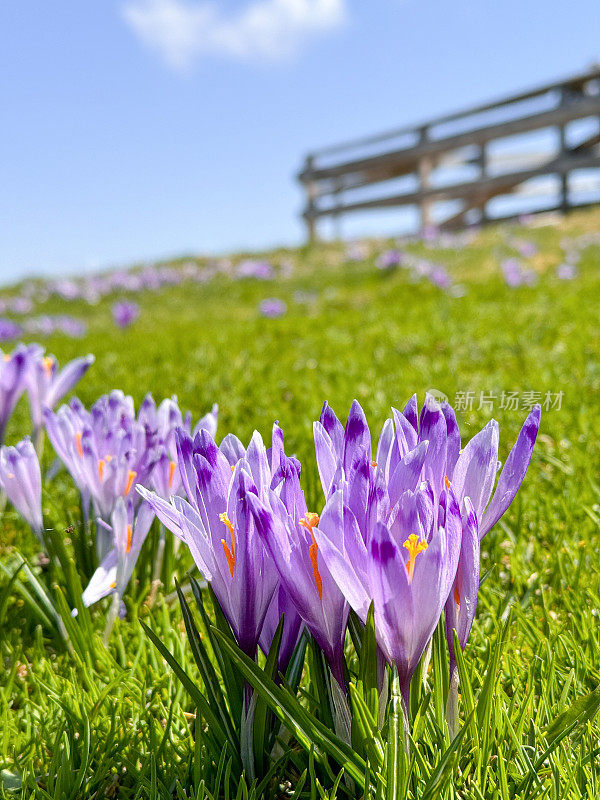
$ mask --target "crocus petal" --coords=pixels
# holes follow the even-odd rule
[[[137,484],[136,491],[141,495],[151,508],[163,525],[176,535],[180,540],[186,541],[180,525],[180,520],[179,513],[172,503],[159,496],[159,495]]]
[[[396,504],[401,494],[407,491],[414,491],[417,487],[427,452],[428,448],[428,441],[422,441],[412,450],[407,453],[398,464],[390,477],[388,487],[389,501],[392,506]]]
[[[434,498],[438,499],[444,484],[447,444],[447,428],[446,421],[439,404],[432,395],[427,394],[424,405],[421,411],[419,426],[419,441],[428,441],[429,445],[423,468],[423,478],[429,481],[434,493]]]
[[[108,553],[97,568],[82,595],[83,604],[87,607],[106,596],[114,592],[116,587],[117,569],[117,552],[113,547]]]
[[[45,400],[45,405],[52,409],[80,380],[94,362],[94,356],[90,354],[84,357],[77,358],[68,363],[58,374],[53,381],[47,394]]]
[[[505,512],[513,500],[524,478],[528,468],[539,428],[541,416],[541,405],[536,405],[529,414],[524,423],[514,446],[509,454],[499,478],[495,493],[480,522],[479,535],[481,539],[490,530]]]
[[[366,458],[370,461],[371,449],[371,440],[370,433],[364,411],[358,402],[354,400],[351,407],[344,433],[344,446],[343,461],[344,469],[347,475],[349,474],[354,465],[358,454],[366,454]]]
[[[314,421],[313,428],[317,466],[323,491],[326,498],[330,495],[333,480],[338,464],[338,458],[334,449],[331,439],[320,422]]]
[[[452,486],[458,497],[469,497],[480,520],[489,501],[494,484],[498,465],[498,450],[499,434],[498,423],[492,419],[485,427],[468,442],[457,460],[453,475]]]
[[[417,433],[418,429],[418,410],[417,395],[414,393],[407,403],[403,411],[403,415]]]
[[[384,524],[377,523],[369,549],[369,576],[373,591],[375,626],[378,643],[389,661],[396,663],[402,684],[406,686],[410,681],[410,664],[412,648],[414,609],[411,589],[406,568],[398,547]]]
[[[479,588],[480,562],[480,548],[477,517],[473,506],[469,498],[465,498],[462,528],[462,535],[460,553],[454,585],[447,600],[445,608],[445,621],[447,638],[451,660],[454,664],[453,628],[456,630],[461,648],[465,648],[475,615]]]
[[[446,476],[452,481],[453,472],[461,450],[461,438],[454,410],[448,403],[444,403],[441,408],[446,421],[447,433]]]
[[[334,451],[340,458],[343,452],[344,434],[344,428],[331,408],[325,400],[320,417],[320,423],[331,440]]]

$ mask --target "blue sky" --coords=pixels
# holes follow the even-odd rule
[[[302,195],[293,177],[307,149],[423,119],[584,69],[600,56],[597,0],[578,0],[577,7],[554,0],[470,0],[223,0],[209,3],[204,0],[61,0],[51,3],[21,0],[0,6],[0,99],[3,111],[0,129],[0,281],[5,282],[26,274],[61,274],[192,252],[215,252],[299,242],[303,234],[299,219]],[[348,235],[391,228],[393,217],[349,221],[342,230]]]

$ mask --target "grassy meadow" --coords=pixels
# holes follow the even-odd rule
[[[298,455],[309,509],[321,510],[323,503],[312,443],[312,425],[326,399],[344,421],[353,398],[361,402],[375,437],[393,406],[402,408],[411,395],[433,389],[445,393],[453,405],[459,397],[473,397],[472,407],[456,407],[464,443],[494,416],[500,424],[500,459],[504,460],[526,416],[527,397],[561,396],[560,408],[545,409],[528,475],[513,505],[482,543],[482,582],[475,624],[464,657],[470,685],[460,682],[461,737],[451,749],[436,685],[423,687],[412,731],[412,762],[408,798],[598,798],[600,792],[600,586],[600,245],[583,249],[576,279],[562,282],[554,274],[563,257],[561,240],[600,230],[600,211],[592,210],[540,226],[487,228],[463,247],[430,249],[418,242],[407,249],[445,266],[459,290],[445,291],[402,270],[377,270],[376,258],[391,242],[370,241],[371,255],[359,262],[346,262],[342,243],[262,254],[276,264],[286,259],[294,268],[276,281],[215,279],[206,284],[187,284],[135,295],[142,313],[130,327],[121,331],[112,321],[110,296],[93,305],[50,298],[42,312],[85,318],[89,332],[79,340],[56,334],[40,340],[61,363],[90,351],[97,360],[75,391],[87,406],[113,387],[133,396],[137,408],[148,391],[158,401],[173,394],[195,420],[219,403],[218,439],[233,431],[245,442],[257,428],[268,442],[274,419],[284,428],[287,452]],[[172,576],[184,583],[193,563],[185,548],[169,555],[160,586],[152,585],[152,551],[158,533],[152,530],[126,596],[127,616],[117,622],[107,651],[101,642],[108,600],[72,619],[69,592],[90,577],[75,558],[68,575],[40,559],[38,542],[9,504],[0,522],[0,763],[2,796],[52,798],[338,798],[363,796],[334,766],[330,771],[316,757],[306,760],[294,748],[261,783],[242,780],[227,752],[218,764],[207,749],[191,698],[139,624],[144,620],[194,679],[199,681]],[[44,519],[73,555],[82,526],[78,494],[65,470],[44,481]],[[539,251],[527,261],[539,278],[535,286],[508,287],[498,264],[512,254],[510,237],[536,243]],[[11,445],[31,430],[26,399],[22,398],[6,432]],[[266,296],[284,300],[288,312],[274,320],[259,315],[258,306]],[[518,392],[520,408],[503,408],[502,393]],[[47,440],[42,463],[46,471],[54,459]],[[70,646],[59,631],[65,625]]]

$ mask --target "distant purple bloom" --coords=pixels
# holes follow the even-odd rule
[[[535,272],[527,268],[518,259],[512,258],[501,261],[501,268],[506,282],[509,287],[514,288],[524,285],[533,286],[537,280],[537,276]]]
[[[281,300],[277,298],[265,298],[260,304],[259,309],[262,316],[269,318],[277,318],[283,316],[287,310],[286,304]]]
[[[12,320],[5,318],[0,318],[0,342],[10,341],[18,338],[22,335],[22,330],[21,326]]]
[[[537,246],[534,242],[528,241],[524,241],[520,240],[513,243],[514,248],[518,251],[521,256],[525,258],[530,258],[537,254],[538,250]]]
[[[382,253],[377,260],[376,264],[377,268],[383,271],[393,270],[404,263],[404,254],[399,250],[387,250]]]
[[[73,338],[81,338],[87,333],[87,327],[86,323],[79,319],[66,315],[62,315],[56,319],[56,327],[64,334]]]
[[[452,280],[444,267],[437,265],[431,272],[429,276],[431,283],[441,289],[446,290],[452,286]]]
[[[140,309],[137,303],[126,301],[120,301],[113,304],[112,311],[114,321],[117,326],[123,329],[128,327],[139,317]]]
[[[13,313],[20,314],[26,314],[30,313],[33,308],[33,304],[30,298],[24,297],[22,296],[12,297],[10,303],[10,309]]]
[[[557,278],[561,280],[572,280],[576,278],[578,274],[577,267],[572,264],[568,263],[562,263],[557,267],[556,274]]]
[[[239,264],[236,269],[236,277],[240,279],[245,279],[252,278],[262,280],[271,280],[274,276],[274,269],[270,262],[263,260],[258,260],[246,259]]]
[[[28,523],[40,541],[43,541],[43,526],[41,502],[41,479],[40,468],[36,452],[30,440],[26,438],[14,447],[3,446],[0,450],[0,487],[13,505]]]

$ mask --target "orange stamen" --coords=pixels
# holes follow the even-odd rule
[[[313,533],[313,528],[317,526],[319,522],[319,515],[313,512],[307,512],[304,517],[300,520],[300,524],[310,532],[312,542],[309,546],[309,556],[312,566],[315,583],[319,597],[322,601],[323,591],[323,585],[318,566],[318,546]]]
[[[131,525],[127,525],[127,529],[126,530],[127,534],[126,549],[126,553],[129,553],[131,549],[132,539],[132,527]]]
[[[460,607],[460,596],[459,591],[457,586],[455,586],[454,593],[454,600],[456,605]]]
[[[51,357],[44,357],[43,362],[43,366],[47,376],[50,377],[52,372],[52,370],[54,363],[54,359]]]
[[[79,457],[83,457],[82,438],[82,433],[78,431],[75,435],[76,446]]]
[[[124,492],[125,497],[129,493],[137,476],[137,472],[133,471],[134,470],[129,470],[127,474],[127,483]]]
[[[313,573],[318,594],[320,599],[322,600],[323,592],[323,585],[318,566],[318,546],[315,540],[313,532],[311,528],[310,533],[311,533],[312,543],[309,547],[309,556],[313,570]]]
[[[109,454],[105,456],[105,460],[108,464],[113,458],[113,456]]]
[[[447,490],[449,490],[451,486],[451,483],[448,477],[449,476],[444,476],[444,481],[446,489]]]
[[[419,541],[419,537],[415,534],[411,534],[403,544],[409,552],[409,558],[406,565],[408,573],[409,581],[411,584],[413,578],[415,561],[418,554],[428,549],[428,544],[423,540]]]
[[[371,463],[371,467],[376,468],[378,464],[377,465],[377,461],[373,460],[369,463]]]
[[[102,482],[103,478],[105,467],[105,463],[106,463],[104,459],[100,459],[98,462],[98,472],[100,480]]]
[[[222,546],[226,557],[231,577],[233,578],[235,566],[235,532],[234,527],[229,518],[226,512],[219,514],[220,521],[229,529],[231,540],[231,549],[225,540],[226,539],[221,539]]]
[[[173,480],[175,472],[176,466],[177,466],[175,461],[170,461],[169,467],[168,488],[171,489],[173,484]]]

